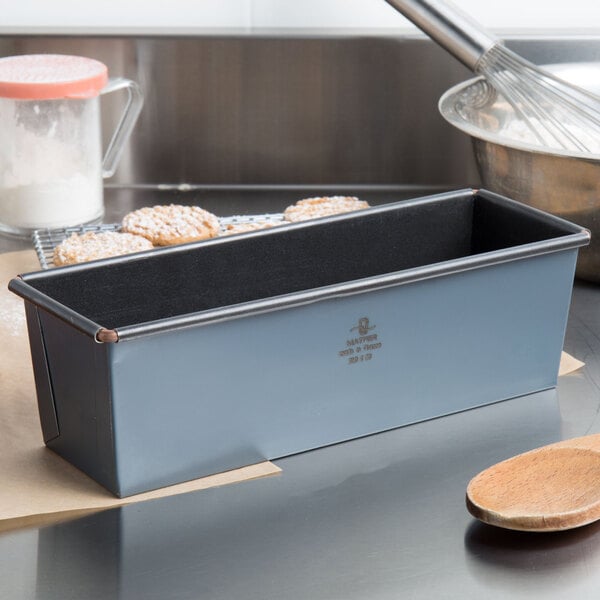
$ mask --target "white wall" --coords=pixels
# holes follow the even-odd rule
[[[253,28],[276,27],[307,28],[361,28],[368,27],[413,29],[411,25],[382,0],[119,0],[17,0],[3,0],[11,9],[2,11],[0,30],[27,31],[41,27],[56,29],[117,27],[121,29],[148,28]],[[455,0],[456,4],[465,10],[487,27],[499,29],[550,29],[571,30],[582,29],[600,32],[600,1],[592,0]]]

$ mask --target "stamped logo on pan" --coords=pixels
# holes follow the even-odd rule
[[[382,347],[382,343],[378,338],[378,333],[374,332],[376,325],[372,324],[367,316],[358,319],[358,322],[349,331],[351,335],[346,341],[345,348],[337,352],[339,356],[347,361],[347,364],[357,364],[363,362],[372,360],[376,352]]]

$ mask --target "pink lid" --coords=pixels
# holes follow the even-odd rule
[[[0,97],[27,100],[37,100],[68,98],[89,98],[97,96],[108,80],[107,67],[102,63],[93,59],[75,56],[63,55],[41,54],[37,55],[22,55],[4,58],[0,58]]]

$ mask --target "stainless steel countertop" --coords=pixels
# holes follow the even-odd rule
[[[516,453],[563,438],[600,431],[600,286],[576,281],[564,349],[587,363],[582,370],[560,378],[558,388],[275,461],[284,471],[278,476],[114,509],[58,525],[0,534],[0,599],[199,599],[299,599],[494,598],[597,599],[600,586],[600,523],[564,533],[530,534],[496,529],[473,520],[463,506],[466,482],[484,467]],[[141,202],[137,193],[110,189],[107,219]],[[146,191],[145,205],[180,192]],[[263,207],[253,204],[253,213],[266,210],[298,192],[293,189]],[[398,199],[399,190],[380,190],[371,201]],[[228,213],[243,212],[243,204],[229,191]],[[202,205],[208,207],[223,191],[213,191]],[[0,250],[18,249],[19,242],[4,242]]]

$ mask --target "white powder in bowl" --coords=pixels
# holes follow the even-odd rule
[[[530,119],[531,126],[536,130],[543,140],[539,141],[529,126],[523,121],[514,117],[508,121],[505,125],[498,133],[508,140],[523,142],[532,145],[538,146],[542,149],[551,149],[562,150],[563,148],[551,134],[546,129],[544,122],[534,118]],[[589,153],[594,154],[600,154],[600,140],[591,135],[590,133],[578,125],[569,123],[563,123],[564,128],[575,138],[580,141]],[[578,150],[575,146],[571,150]]]

